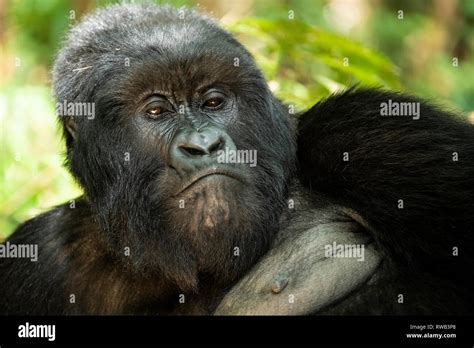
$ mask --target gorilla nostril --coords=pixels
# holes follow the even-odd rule
[[[208,152],[203,148],[194,145],[190,145],[186,144],[185,145],[181,145],[179,146],[179,150],[183,153],[190,156],[203,156],[207,154]]]
[[[225,142],[220,137],[215,143],[210,146],[208,150],[209,152],[209,154],[211,154],[218,151],[223,149],[224,147]]]

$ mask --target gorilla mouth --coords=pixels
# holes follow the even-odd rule
[[[174,196],[178,195],[189,189],[191,187],[198,182],[207,177],[216,175],[229,177],[243,183],[244,181],[243,176],[239,173],[237,171],[225,168],[212,167],[211,168],[194,173],[191,177],[184,181],[184,182],[180,187],[177,192]]]

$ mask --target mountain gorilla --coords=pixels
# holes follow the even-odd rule
[[[247,50],[209,18],[192,11],[145,5],[117,5],[100,10],[74,27],[56,60],[53,73],[56,101],[75,110],[60,116],[67,146],[67,166],[84,191],[84,195],[22,224],[3,246],[4,254],[25,244],[38,246],[38,262],[25,258],[4,257],[0,261],[0,314],[456,314],[472,312],[474,198],[474,127],[415,97],[373,89],[352,89],[330,97],[296,118],[273,95]],[[383,116],[383,105],[419,108],[419,116]],[[75,105],[94,105],[95,117],[82,117]]]

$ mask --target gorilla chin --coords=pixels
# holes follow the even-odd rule
[[[173,224],[162,224],[163,238],[172,238],[177,243],[176,248],[186,245],[189,253],[185,257],[194,260],[196,269],[194,273],[198,282],[198,274],[204,274],[212,277],[215,282],[229,283],[250,267],[268,248],[278,221],[265,209],[266,204],[258,190],[249,184],[249,178],[246,171],[226,166],[214,166],[194,174],[190,179],[184,180],[178,193],[166,199],[166,207],[163,213],[163,221],[169,221]]]
[[[175,207],[179,207],[184,214],[183,218],[189,221],[189,226],[186,230],[192,235],[202,233],[206,234],[225,233],[232,221],[240,217],[234,213],[240,211],[245,205],[245,193],[246,189],[245,185],[246,181],[241,173],[232,169],[220,167],[213,167],[194,174],[189,180],[185,180],[177,194],[173,197],[171,205]]]

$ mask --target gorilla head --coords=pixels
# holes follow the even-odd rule
[[[277,229],[294,163],[295,149],[293,136],[285,109],[274,97],[248,52],[226,32],[210,20],[192,11],[160,7],[131,5],[106,8],[87,18],[70,32],[65,46],[59,54],[53,72],[57,103],[94,103],[96,117],[89,119],[70,114],[61,118],[67,145],[67,160],[69,168],[84,190],[86,199],[100,224],[100,232],[112,255],[134,271],[150,276],[163,275],[183,289],[195,288],[199,276],[205,275],[223,283],[230,282],[247,269],[264,253]],[[220,155],[237,150],[256,151],[257,166],[242,163],[225,163]]]

